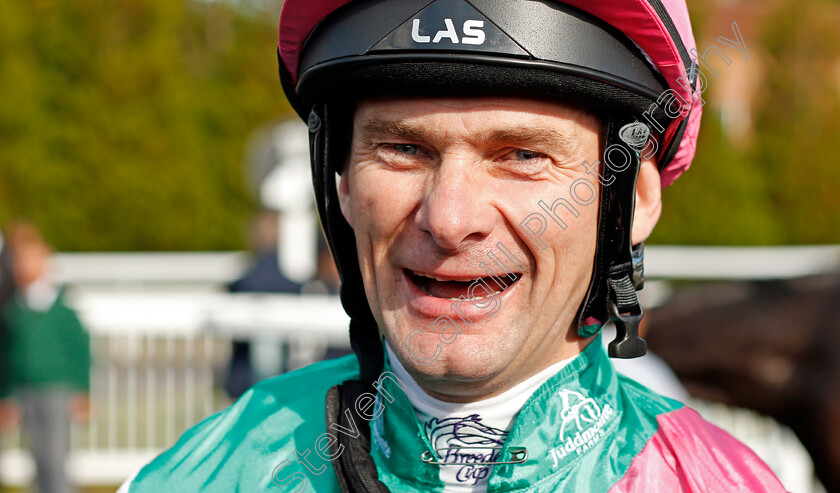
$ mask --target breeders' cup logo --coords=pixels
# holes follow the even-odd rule
[[[579,456],[598,442],[604,435],[604,428],[606,423],[614,414],[614,409],[608,404],[601,406],[593,399],[575,391],[564,389],[557,392],[563,405],[560,413],[561,425],[558,436],[562,445],[551,449],[549,452],[554,461],[554,467],[557,467],[561,460],[571,453],[575,453]]]
[[[503,430],[483,424],[480,415],[474,414],[466,417],[456,417],[439,420],[435,418],[430,419],[424,426],[424,430],[432,446],[440,457],[442,462],[449,464],[465,464],[460,467],[449,466],[441,467],[442,474],[451,474],[458,482],[476,484],[489,476],[491,466],[482,466],[481,463],[494,462],[498,460],[500,449],[486,448],[480,447],[502,447],[507,437],[507,433]]]

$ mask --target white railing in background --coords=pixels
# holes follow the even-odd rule
[[[249,264],[249,255],[243,252],[224,252],[150,253],[63,253],[55,255],[53,262],[53,270],[58,280],[69,285],[80,285],[103,284],[113,285],[140,284],[167,285],[200,284],[214,286],[222,285],[238,278]]]
[[[681,246],[651,246],[646,248],[645,272],[648,276],[655,279],[732,280],[758,280],[789,279],[834,272],[840,272],[840,245],[818,245],[820,246],[743,247]]]
[[[55,277],[68,286],[68,298],[90,332],[94,364],[91,374],[92,418],[88,424],[74,424],[69,472],[78,484],[115,485],[174,441],[189,426],[230,403],[220,389],[232,337],[272,336],[300,347],[348,346],[347,317],[336,297],[226,293],[223,286],[240,276],[248,264],[247,254],[233,253],[156,253],[58,254],[54,263]],[[648,305],[661,303],[668,294],[666,279],[782,279],[840,271],[840,246],[723,248],[719,247],[657,247],[647,247],[646,266]],[[30,457],[21,450],[18,435],[2,437],[7,442],[0,456],[0,484],[20,485],[28,483],[34,473]]]

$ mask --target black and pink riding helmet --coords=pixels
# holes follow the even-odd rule
[[[389,95],[430,96],[508,95],[532,97],[578,105],[604,116],[606,125],[601,154],[606,163],[610,153],[629,157],[614,183],[601,189],[597,248],[589,290],[578,312],[578,333],[593,336],[610,317],[616,322],[618,337],[610,345],[611,357],[634,357],[645,353],[645,344],[636,333],[643,312],[635,293],[642,283],[641,245],[633,246],[630,239],[635,186],[641,154],[656,157],[664,188],[688,168],[693,158],[702,108],[696,67],[689,55],[695,46],[685,0],[285,0],[280,21],[278,52],[281,82],[291,105],[310,127],[313,179],[319,214],[342,279],[341,302],[351,318],[350,339],[362,366],[362,378],[375,379],[382,365],[382,345],[365,294],[352,230],[341,215],[336,192],[336,173],[347,158],[353,103],[365,97]]]

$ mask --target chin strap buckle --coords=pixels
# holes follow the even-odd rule
[[[610,277],[608,281],[610,294],[608,300],[608,312],[616,327],[616,338],[608,345],[608,353],[611,358],[633,358],[642,356],[646,354],[646,343],[638,334],[639,325],[644,315],[644,311],[638,300],[631,276],[626,274],[618,278]]]

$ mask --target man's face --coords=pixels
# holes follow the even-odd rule
[[[570,198],[570,185],[581,177],[598,186],[582,163],[599,159],[599,130],[596,118],[565,105],[515,98],[459,99],[405,99],[365,100],[355,110],[351,155],[339,187],[343,213],[354,230],[366,294],[380,329],[403,364],[429,393],[451,400],[467,400],[495,395],[555,362],[577,354],[585,344],[571,327],[589,283],[595,251],[598,201],[582,207]],[[541,199],[548,207],[557,199],[567,199],[580,214],[576,217],[557,207],[567,226],[564,230],[549,218],[542,247],[518,225],[532,213],[548,214],[537,204]],[[488,268],[505,282],[501,284],[488,275]],[[587,199],[587,189],[581,188],[580,195]]]

